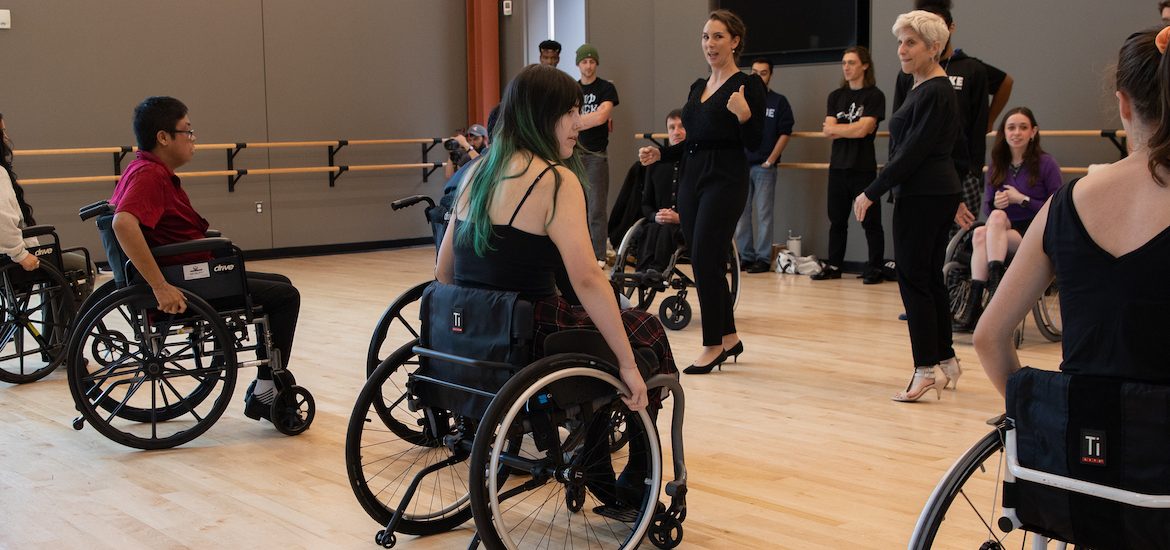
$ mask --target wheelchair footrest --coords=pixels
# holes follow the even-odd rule
[[[637,521],[639,514],[639,510],[627,507],[612,505],[604,505],[593,508],[593,512],[604,517],[625,523],[633,523]]]

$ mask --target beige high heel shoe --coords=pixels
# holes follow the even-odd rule
[[[942,371],[945,378],[943,389],[947,389],[949,385],[952,389],[957,390],[957,380],[962,376],[962,371],[959,359],[956,356],[946,361],[940,362],[938,366]]]
[[[890,399],[900,402],[915,402],[932,389],[936,392],[936,399],[941,399],[941,394],[935,378],[934,367],[915,367],[913,377],[905,390],[895,395]]]

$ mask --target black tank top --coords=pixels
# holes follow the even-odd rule
[[[1170,288],[1165,275],[1170,272],[1170,226],[1140,247],[1117,258],[1097,245],[1086,230],[1072,200],[1075,181],[1065,186],[1053,196],[1044,235],[1044,251],[1054,263],[1063,323],[1063,361],[1060,369],[1073,373],[1109,376],[1151,382],[1170,382]]]
[[[454,249],[454,279],[456,284],[471,287],[520,292],[527,299],[537,299],[556,294],[555,273],[562,264],[560,253],[549,236],[532,234],[513,227],[512,223],[537,184],[557,164],[550,164],[535,179],[529,187],[506,225],[495,224],[489,239],[489,248],[482,257],[478,256],[470,242],[461,244],[456,237]]]

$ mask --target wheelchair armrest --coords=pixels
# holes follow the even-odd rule
[[[618,368],[618,362],[617,358],[600,332],[592,329],[568,329],[555,332],[547,336],[544,343],[544,352],[546,356],[564,353],[582,353],[594,356]],[[647,348],[639,348],[634,350],[635,360],[644,379],[648,379],[657,369],[657,358],[653,351]]]
[[[222,237],[222,232],[218,230],[213,229],[209,229],[205,231],[205,237],[210,238],[215,238]]]
[[[79,209],[79,218],[84,221],[103,214],[114,214],[114,208],[105,199],[85,206]]]
[[[32,238],[50,234],[55,232],[55,227],[51,225],[37,225],[35,226],[25,227],[22,231],[24,238]]]
[[[221,237],[211,238],[197,239],[180,243],[176,243],[159,246],[151,249],[152,255],[156,257],[161,257],[185,254],[197,252],[211,251],[223,248],[231,247],[232,243],[230,239]]]

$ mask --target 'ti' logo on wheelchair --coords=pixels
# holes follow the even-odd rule
[[[1101,466],[1106,466],[1106,461],[1105,449],[1106,441],[1106,436],[1105,431],[1081,429],[1080,462],[1083,464]]]
[[[463,333],[463,316],[462,309],[455,309],[452,313],[452,332],[457,333]]]

